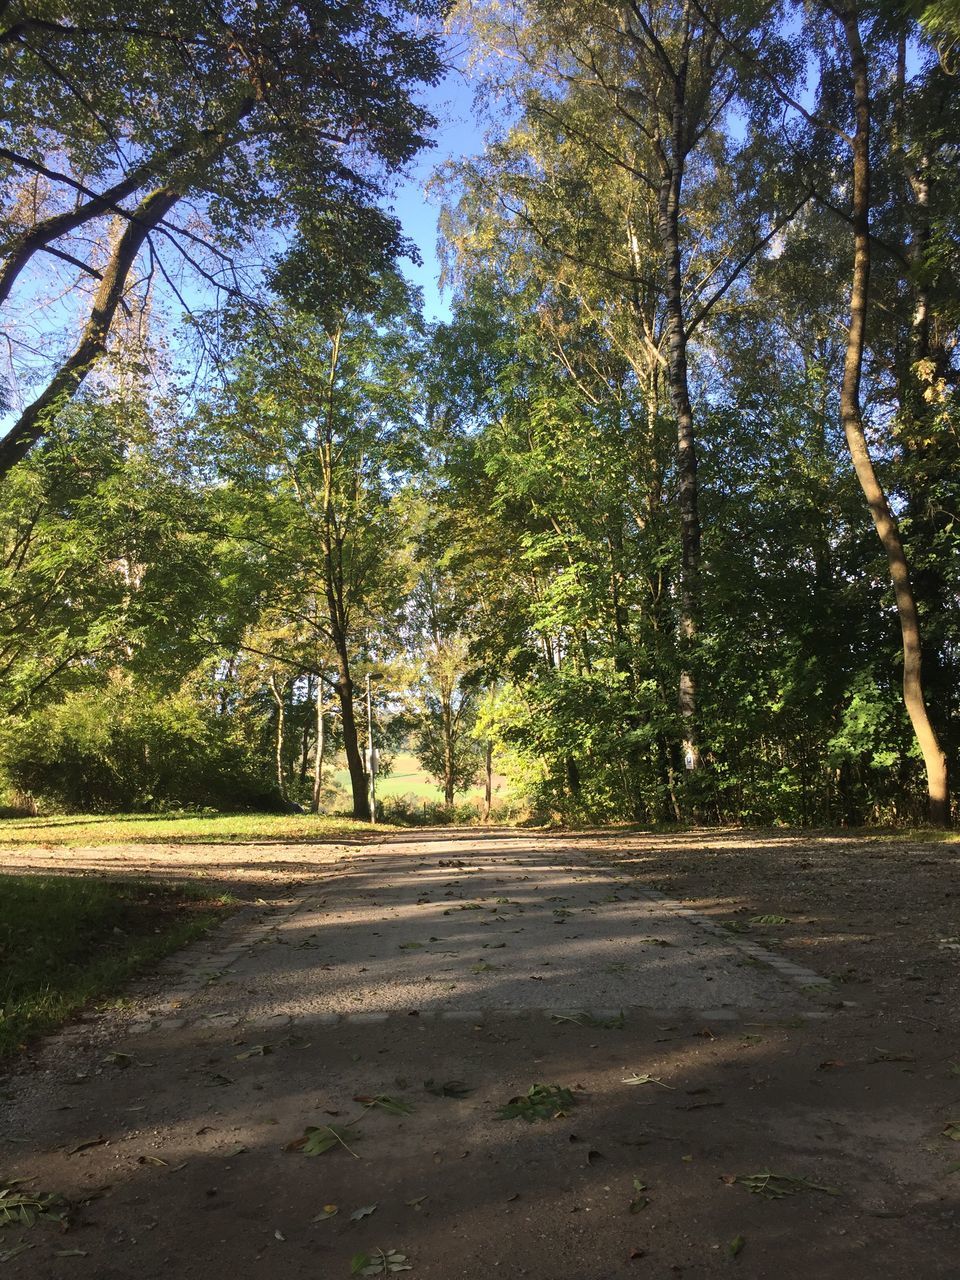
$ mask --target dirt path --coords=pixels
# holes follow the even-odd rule
[[[138,1000],[126,1016],[87,1023],[48,1046],[35,1071],[10,1082],[0,1172],[78,1203],[66,1234],[44,1224],[0,1231],[0,1255],[31,1246],[5,1263],[9,1276],[101,1278],[349,1277],[355,1254],[395,1251],[409,1262],[412,1280],[491,1276],[594,1280],[628,1276],[871,1277],[957,1277],[960,1175],[947,1172],[960,1147],[941,1135],[960,1107],[955,1009],[925,1036],[889,1011],[882,1025],[870,1003],[843,1001],[788,947],[763,945],[708,918],[710,895],[702,892],[696,915],[644,880],[652,844],[470,830],[399,837],[367,848],[193,851],[179,863],[215,876],[302,886],[257,922],[236,925],[177,961],[181,974]],[[497,1118],[500,1107],[537,1083],[569,1089],[542,1122]],[[313,1158],[289,1147],[310,1125],[333,1145]],[[789,1176],[783,1183],[734,1180],[767,1171]]]

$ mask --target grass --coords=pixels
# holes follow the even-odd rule
[[[408,751],[399,751],[392,759],[389,773],[379,775],[376,784],[378,801],[396,798],[410,798],[416,801],[425,801],[429,804],[442,804],[444,797],[442,788],[434,777],[426,772],[415,755]],[[349,775],[341,759],[330,777],[334,785],[345,795],[349,792]],[[479,783],[463,792],[457,792],[457,803],[470,802],[479,804],[483,797],[483,786]],[[501,800],[507,788],[506,780],[495,772],[494,787],[496,797]]]
[[[117,882],[96,877],[27,875],[0,876],[0,1059],[20,1050],[31,1038],[55,1029],[81,1008],[114,995],[127,979],[147,968],[160,957],[192,941],[225,916],[232,906],[228,897],[211,898],[201,887],[134,881]]]
[[[394,829],[380,824],[376,827],[344,817],[274,814],[150,814],[72,815],[0,820],[0,849],[27,846],[57,847],[114,844],[156,844],[229,843],[244,841],[308,842],[367,836],[372,832]]]

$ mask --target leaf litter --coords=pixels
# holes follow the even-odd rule
[[[748,1191],[767,1199],[782,1199],[787,1196],[805,1191],[816,1191],[832,1196],[838,1196],[842,1193],[839,1188],[830,1185],[818,1183],[801,1176],[775,1173],[767,1170],[752,1174],[723,1175],[721,1180],[728,1185],[740,1184],[746,1187]]]
[[[578,1103],[569,1089],[556,1085],[533,1084],[526,1094],[514,1096],[498,1110],[498,1119],[522,1118],[529,1123],[563,1117]]]
[[[361,1253],[354,1255],[351,1261],[351,1274],[364,1277],[385,1275],[412,1270],[407,1256],[393,1249],[386,1251],[378,1249],[371,1254]]]

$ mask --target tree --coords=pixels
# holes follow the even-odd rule
[[[235,632],[236,605],[232,582],[221,574],[217,520],[205,493],[196,491],[195,479],[167,446],[153,438],[141,404],[77,403],[61,419],[56,430],[3,488],[0,502],[0,705],[8,712],[23,711],[64,695],[70,689],[93,687],[115,669],[124,669],[158,688],[172,688]]]
[[[111,325],[131,288],[133,267],[146,254],[144,288],[159,274],[188,311],[166,259],[172,250],[215,298],[243,296],[247,288],[235,254],[256,236],[279,237],[284,251],[267,273],[304,303],[327,306],[349,296],[358,301],[374,267],[388,267],[405,245],[397,222],[377,205],[388,177],[422,147],[433,119],[412,95],[441,74],[435,25],[443,6],[430,0],[406,0],[330,5],[313,0],[293,6],[270,0],[249,7],[175,0],[160,20],[129,14],[99,0],[66,7],[16,0],[3,7],[0,54],[9,110],[0,140],[3,187],[0,302],[36,259],[70,266],[96,285],[78,341],[0,439],[0,477],[26,456],[107,351]],[[106,223],[113,226],[105,252],[99,244]]]
[[[861,35],[861,15],[856,5],[830,7],[844,33],[853,103],[854,127],[849,139],[852,161],[851,223],[854,241],[854,257],[850,299],[850,320],[841,393],[841,416],[851,459],[879,538],[886,553],[899,616],[903,651],[903,693],[905,705],[922,753],[927,776],[930,821],[938,825],[949,824],[949,798],[946,760],[927,710],[923,688],[920,622],[904,548],[897,522],[876,472],[865,437],[860,392],[868,311],[871,256],[870,218],[871,210],[870,182],[871,88],[868,62]]]
[[[748,267],[807,201],[767,151],[765,105],[710,22],[693,3],[557,5],[532,1],[518,6],[470,8],[470,18],[490,48],[509,47],[520,70],[506,72],[506,85],[522,102],[524,120],[467,175],[468,189],[489,193],[479,219],[513,220],[559,272],[566,296],[587,304],[623,352],[647,397],[647,434],[653,436],[661,409],[659,385],[665,369],[676,442],[675,484],[679,511],[678,618],[678,705],[685,765],[694,775],[702,763],[696,685],[702,558],[694,403],[689,370],[689,345],[717,306],[730,295]],[[729,123],[735,108],[751,126],[739,140]],[[461,212],[461,224],[478,217],[476,196]],[[750,6],[735,8],[738,22],[750,23]]]
[[[444,526],[421,511],[416,550],[418,572],[405,610],[404,637],[413,667],[408,714],[413,725],[414,751],[423,766],[443,786],[445,807],[452,810],[456,793],[474,785],[479,766],[479,750],[472,733],[477,716],[477,688],[469,682],[472,674],[469,634],[471,608],[469,594],[449,570],[441,540]]]
[[[288,312],[271,324],[256,323],[243,331],[225,388],[201,415],[204,452],[229,487],[222,497],[231,514],[235,539],[258,557],[261,599],[272,615],[294,621],[330,654],[356,818],[370,820],[368,789],[355,708],[356,665],[372,658],[381,635],[399,609],[402,574],[399,557],[401,536],[394,495],[404,472],[417,457],[417,315],[399,280],[382,280],[383,309],[374,315],[347,310],[324,325],[308,315]],[[325,667],[311,671],[320,681],[330,677]]]

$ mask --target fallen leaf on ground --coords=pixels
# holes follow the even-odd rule
[[[570,1090],[556,1085],[533,1084],[526,1094],[513,1097],[498,1112],[498,1119],[523,1118],[528,1122],[558,1118],[567,1114],[567,1110],[576,1105],[576,1100]]]
[[[369,1109],[376,1108],[383,1110],[389,1114],[398,1116],[412,1113],[414,1109],[412,1105],[403,1100],[386,1095],[369,1096],[365,1095],[355,1095],[353,1100],[361,1103]]]
[[[800,1176],[779,1174],[768,1171],[762,1171],[754,1174],[740,1175],[723,1175],[721,1180],[728,1185],[741,1184],[752,1193],[768,1199],[781,1199],[789,1195],[804,1191],[817,1191],[833,1196],[841,1195],[839,1188],[818,1183]]]
[[[4,1263],[15,1258],[28,1250],[37,1247],[31,1243],[21,1243],[8,1250],[0,1252],[0,1263]]]
[[[265,1056],[273,1052],[272,1046],[268,1044],[258,1044],[235,1055],[236,1060],[240,1061],[261,1056]]]
[[[357,1222],[373,1214],[379,1206],[375,1204],[360,1207],[350,1214],[350,1221]]]
[[[633,1186],[634,1190],[637,1194],[631,1200],[629,1204],[629,1213],[636,1214],[644,1210],[650,1203],[649,1197],[641,1194],[647,1190],[646,1186],[639,1177],[634,1176],[633,1181]]]
[[[623,1079],[622,1083],[633,1085],[638,1085],[655,1084],[670,1090],[676,1089],[675,1087],[665,1083],[662,1079],[654,1077],[649,1074],[641,1074],[635,1073]]]
[[[359,1253],[354,1256],[351,1261],[351,1274],[362,1276],[375,1276],[391,1274],[412,1269],[406,1256],[392,1249],[388,1251],[375,1250],[373,1254]]]
[[[85,1150],[100,1145],[105,1145],[109,1141],[102,1135],[92,1139],[82,1141],[67,1150],[66,1154],[71,1155],[76,1154]]]
[[[351,1133],[344,1127],[329,1125],[308,1126],[301,1138],[296,1139],[287,1145],[286,1151],[299,1151],[306,1156],[317,1156],[325,1153],[339,1145],[356,1158],[359,1158],[346,1141],[347,1136],[354,1142],[360,1135],[355,1133]]]
[[[134,1060],[131,1054],[118,1051],[111,1051],[103,1059],[104,1064],[115,1065],[123,1069],[128,1067],[133,1064]]]
[[[15,1226],[31,1227],[41,1218],[60,1217],[61,1223],[65,1223],[66,1201],[56,1193],[51,1193],[18,1189],[23,1187],[24,1180],[16,1179],[0,1182],[0,1227]]]

